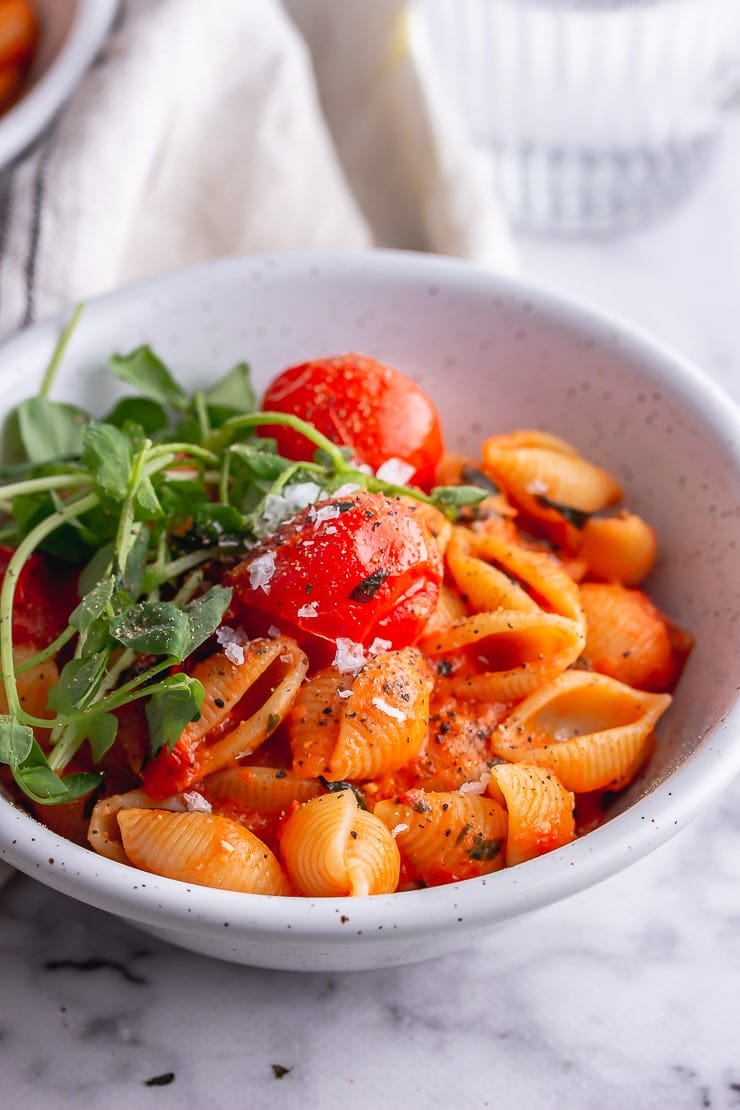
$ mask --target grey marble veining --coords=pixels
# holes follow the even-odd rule
[[[170,948],[113,918],[74,902],[19,876],[0,892],[0,1107],[16,1110],[76,1107],[236,1108],[270,1110],[298,1107],[490,1107],[499,1110],[692,1110],[740,1107],[740,784],[737,780],[676,839],[614,878],[456,955],[436,962],[380,972],[300,975],[230,966]],[[712,173],[687,203],[640,236],[588,244],[522,241],[525,273],[566,292],[580,294],[632,318],[697,361],[740,401],[740,125],[733,121]]]
[[[543,912],[465,952],[430,963],[379,972],[302,975],[236,967],[181,952],[139,933],[136,929],[19,877],[4,891],[0,919],[0,1075],[14,1107],[243,1106],[251,1110],[352,1105],[515,1107],[638,1107],[650,1110],[740,1106],[740,901],[737,894],[737,860],[740,856],[740,781],[721,796],[718,806],[650,857],[597,888]],[[175,1076],[167,1086],[146,1086],[169,1072]],[[278,1080],[271,1065],[291,1069]]]

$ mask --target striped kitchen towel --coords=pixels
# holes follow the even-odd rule
[[[401,0],[283,0],[218,0],[124,0],[106,46],[50,128],[33,147],[0,174],[0,335],[6,336],[41,316],[140,276],[219,255],[294,248],[361,248],[378,245],[446,252],[507,270],[513,266],[511,243],[485,169],[447,105],[414,8]]]

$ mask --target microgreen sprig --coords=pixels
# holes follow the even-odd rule
[[[0,470],[9,480],[0,487],[0,534],[14,544],[0,590],[0,661],[8,711],[0,717],[0,762],[8,765],[19,788],[38,804],[69,802],[96,788],[101,778],[95,771],[69,773],[71,763],[86,743],[86,762],[98,765],[116,739],[119,710],[131,703],[144,700],[151,754],[176,742],[187,722],[198,717],[204,693],[200,683],[177,667],[218,629],[231,600],[231,589],[207,585],[207,564],[240,557],[259,540],[266,501],[301,483],[313,483],[320,497],[349,483],[391,496],[410,496],[438,507],[450,517],[487,495],[474,486],[432,489],[431,494],[380,480],[353,462],[350,452],[298,417],[286,413],[257,411],[247,364],[240,363],[212,385],[189,394],[148,346],[110,357],[109,369],[129,390],[102,420],[49,395],[82,308],[77,308],[61,333],[37,396],[22,402],[10,416],[11,440],[18,440],[18,452]],[[25,567],[42,550],[79,567],[79,600],[56,639],[19,661],[15,654],[14,617],[17,588]],[[48,699],[48,718],[25,711],[18,687],[23,675],[52,658],[64,664]],[[290,427],[314,446],[314,461],[296,462],[282,458],[267,435],[273,426]]]

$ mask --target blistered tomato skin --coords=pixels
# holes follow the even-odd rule
[[[240,607],[266,615],[279,630],[328,641],[346,638],[368,647],[376,637],[389,641],[393,649],[406,646],[416,641],[436,604],[442,577],[442,561],[436,542],[413,508],[403,501],[362,490],[340,498],[322,501],[309,507],[277,531],[230,574],[225,584],[233,586],[237,619]]]
[[[268,387],[263,399],[263,409],[291,414],[310,422],[332,441],[353,449],[357,460],[376,469],[389,458],[400,459],[415,468],[409,482],[427,490],[433,484],[434,472],[444,450],[439,417],[434,406],[422,389],[396,370],[366,356],[347,354],[339,357],[314,360],[285,369]],[[275,438],[281,455],[294,460],[311,460],[315,446],[292,429],[269,425],[261,433]]]

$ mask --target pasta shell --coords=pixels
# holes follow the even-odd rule
[[[653,529],[637,515],[625,512],[615,517],[592,517],[587,520],[583,529],[579,555],[587,564],[592,575],[629,586],[636,585],[644,579],[653,568],[657,554],[657,538]]]
[[[437,603],[433,612],[424,627],[424,636],[433,636],[440,632],[454,622],[468,615],[468,609],[459,592],[444,583],[440,589]]]
[[[501,445],[494,436],[483,444],[483,454],[487,466],[516,501],[528,505],[540,494],[549,500],[585,512],[594,512],[619,501],[622,496],[622,489],[606,471],[572,451],[555,450],[547,446],[510,447]]]
[[[524,697],[569,667],[580,655],[585,642],[585,636],[579,624],[555,614],[498,611],[481,613],[457,622],[435,637],[425,637],[421,644],[422,649],[432,657],[453,655],[464,650],[474,651],[478,672],[446,679],[449,692],[490,701],[514,701]]]
[[[187,883],[249,893],[283,895],[293,893],[277,859],[267,846],[244,827],[221,816],[201,813],[170,813],[160,809],[121,809],[118,818],[124,849],[129,860],[138,868]]]
[[[422,654],[416,648],[406,648],[399,651],[381,653],[368,661],[353,682],[351,696],[343,704],[336,747],[330,760],[330,773],[327,777],[334,780],[375,778],[378,774],[401,767],[418,754],[424,741],[429,713],[429,697],[433,683]]]
[[[580,544],[580,533],[557,506],[585,513],[593,513],[621,500],[622,492],[618,484],[606,471],[583,458],[568,443],[543,433],[524,432],[506,436],[493,436],[483,443],[483,457],[487,468],[517,506],[533,521],[540,525],[554,542],[570,551],[577,551]]]
[[[488,789],[489,795],[503,800],[508,816],[506,866],[511,866],[543,854],[568,843],[575,838],[574,795],[565,789],[553,773],[536,765],[517,763],[501,763],[493,766],[490,771],[491,781]]]
[[[162,802],[153,800],[142,790],[133,790],[124,794],[111,795],[98,801],[92,810],[87,836],[90,845],[100,854],[121,863],[129,863],[123,844],[117,815],[124,809],[170,809],[174,811],[185,811],[185,805],[182,800],[175,797]]]
[[[244,646],[244,660],[240,663],[234,662],[223,653],[216,653],[194,665],[192,675],[204,685],[204,698],[199,719],[187,725],[180,737],[169,760],[164,752],[154,760],[145,773],[146,788],[152,796],[159,797],[172,793],[173,779],[179,790],[253,752],[267,739],[288,713],[307,671],[308,659],[293,640],[279,637],[275,639],[255,639]]]
[[[331,667],[318,672],[300,689],[288,718],[288,726],[294,774],[305,779],[313,779],[330,773],[329,761],[336,746],[343,704],[342,695],[351,690],[352,678]]]
[[[235,803],[245,809],[274,814],[286,811],[293,802],[304,802],[323,792],[319,781],[299,777],[289,771],[259,766],[240,766],[218,772],[208,777],[202,784],[202,788],[207,797],[216,805],[223,800]]]
[[[401,500],[412,508],[416,514],[417,519],[425,525],[436,541],[439,551],[443,554],[452,533],[452,523],[439,509],[416,498],[403,496]]]
[[[360,808],[351,790],[342,790],[317,797],[301,806],[290,815],[283,826],[280,837],[282,858],[289,876],[296,889],[307,896],[361,896],[393,892],[397,889],[400,871],[400,856],[393,838],[380,820]]]
[[[487,702],[453,696],[442,689],[432,694],[426,740],[418,757],[397,770],[383,775],[369,783],[363,784],[363,791],[368,799],[377,800],[400,796],[414,789],[424,789],[435,792],[454,791],[470,780],[479,779],[486,770],[490,754],[490,741],[495,727],[510,714],[512,706],[508,703]]]
[[[616,583],[585,583],[580,588],[581,601],[586,617],[588,630],[583,656],[593,669],[637,688],[655,691],[670,689],[677,680],[685,655],[675,650],[672,626],[643,592],[626,588]]]
[[[351,680],[331,668],[319,673],[300,692],[289,722],[294,772],[301,777],[323,776],[332,781],[373,778],[402,766],[417,755],[424,741],[432,679],[421,653],[414,647],[382,653],[370,658],[356,677]]]
[[[48,718],[53,716],[47,705],[49,692],[59,682],[59,671],[53,659],[37,663],[28,669],[16,675],[16,685],[19,699],[22,709],[33,717]],[[13,659],[17,667],[37,653],[36,647],[22,647],[13,649]],[[0,681],[0,713],[8,714],[8,703],[3,685]]]
[[[526,548],[500,536],[475,533],[457,528],[447,550],[447,562],[454,580],[472,608],[477,612],[501,608],[527,612],[553,612],[582,624],[584,620],[576,585],[557,559],[551,554]]]
[[[634,778],[650,751],[654,726],[671,701],[670,695],[638,691],[606,676],[582,671],[568,671],[524,700],[494,734],[491,745],[494,754],[504,760],[535,764],[553,771],[566,789],[579,793],[602,789],[619,790]]]
[[[404,802],[380,801],[374,808],[374,813],[394,835],[411,877],[429,886],[458,881],[499,870],[504,864],[507,820],[503,806],[493,799],[455,792],[431,792],[417,791]]]

